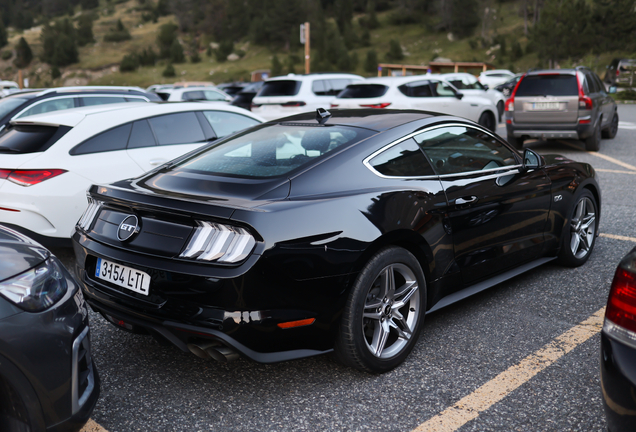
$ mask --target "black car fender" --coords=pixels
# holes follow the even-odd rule
[[[0,399],[7,395],[9,399],[15,399],[10,395],[2,394],[5,392],[15,392],[24,406],[31,428],[31,432],[44,432],[46,427],[44,421],[42,406],[36,392],[28,379],[17,366],[4,356],[0,354],[0,382],[5,381],[11,388],[11,390],[0,384]],[[0,429],[4,431],[2,423],[0,418]]]

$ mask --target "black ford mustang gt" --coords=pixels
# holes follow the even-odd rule
[[[583,264],[592,253],[600,216],[600,191],[592,166],[555,155],[542,157],[528,149],[521,155],[496,135],[468,120],[418,111],[353,110],[326,112],[320,110],[260,125],[194,151],[141,177],[89,189],[89,206],[72,236],[86,301],[120,328],[162,337],[200,356],[226,360],[241,354],[264,364],[336,351],[336,356],[351,367],[373,372],[384,372],[401,364],[416,343],[425,314],[556,258],[570,267]]]

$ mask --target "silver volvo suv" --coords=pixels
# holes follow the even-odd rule
[[[537,70],[526,73],[520,80],[505,105],[505,118],[508,142],[520,150],[525,139],[534,138],[545,140],[552,139],[575,139],[584,141],[586,150],[591,151],[599,151],[601,138],[614,138],[618,129],[618,117],[616,104],[597,75],[586,67],[578,67],[574,69]],[[610,92],[615,92],[615,88],[610,88]]]

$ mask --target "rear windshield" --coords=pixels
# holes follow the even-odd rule
[[[20,125],[18,126],[11,126],[0,133],[0,153],[17,153],[22,154],[29,153],[42,152],[46,150],[72,128],[64,126],[57,127],[51,126],[32,126],[34,125],[24,126]]]
[[[579,93],[577,79],[575,75],[569,75],[555,74],[553,75],[539,75],[527,76],[522,80],[517,89],[516,96],[577,96]]]
[[[28,100],[23,98],[13,97],[15,98],[6,98],[0,100],[0,118],[3,118],[16,108],[24,104]]]
[[[321,127],[279,124],[262,127],[234,137],[181,162],[171,169],[175,171],[184,171],[238,177],[263,178],[281,176],[299,167],[310,164],[335,150],[358,142],[375,133],[366,129],[338,126],[325,126]]]
[[[258,95],[259,97],[274,96],[292,96],[297,95],[300,89],[301,85],[301,81],[289,80],[280,80],[274,81],[266,82],[261,89]]]
[[[338,96],[338,98],[375,98],[383,96],[388,90],[388,86],[377,84],[370,85],[350,85],[345,88]]]

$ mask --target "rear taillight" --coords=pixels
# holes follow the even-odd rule
[[[506,101],[505,106],[505,111],[512,112],[514,112],[514,97],[511,97]]]
[[[181,258],[186,258],[212,262],[231,263],[235,263],[241,261],[247,257],[254,247],[256,242],[254,238],[248,231],[243,228],[203,221],[198,221],[198,226],[194,234],[190,240],[186,248],[180,255]]]
[[[619,326],[636,334],[636,274],[626,269],[619,267],[616,272],[612,283],[605,315],[606,319]]]
[[[593,102],[591,98],[586,95],[585,94],[581,85],[578,75],[576,75],[579,94],[579,109],[589,110],[593,109]]]
[[[339,104],[335,104],[331,103],[330,106],[330,108],[336,108],[340,105]]]
[[[0,169],[0,179],[6,179],[14,183],[25,187],[34,185],[57,176],[68,171],[59,169],[20,170],[14,170]]]
[[[306,104],[306,102],[302,101],[289,101],[291,102],[282,103],[281,106],[284,107],[298,107],[305,106]]]
[[[391,105],[391,103],[379,103],[375,104],[361,104],[360,107],[368,108],[381,109],[385,108]]]
[[[619,76],[620,74],[620,72],[618,68],[616,71],[616,76]]]
[[[79,220],[77,224],[82,230],[87,231],[89,230],[96,215],[98,215],[101,208],[103,204],[103,202],[96,200],[89,196],[87,198],[88,202],[88,206]]]

